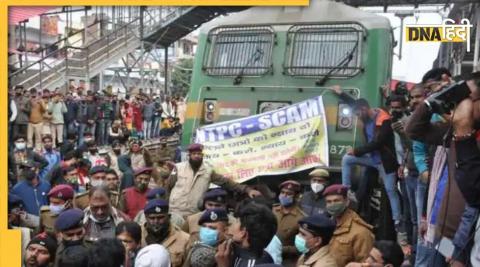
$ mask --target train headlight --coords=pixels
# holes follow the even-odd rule
[[[204,123],[208,124],[209,123],[213,123],[215,120],[215,116],[217,101],[215,100],[211,100],[204,100],[204,114],[203,119],[204,117]]]
[[[343,108],[342,106],[341,113],[344,116],[350,116],[352,111],[350,107],[348,106],[344,106]]]
[[[212,102],[207,102],[206,104],[206,108],[207,112],[213,112],[215,109],[215,104]]]
[[[353,123],[353,113],[352,108],[348,105],[344,103],[339,103],[338,107],[337,120],[337,129],[340,130],[348,130],[352,129]]]

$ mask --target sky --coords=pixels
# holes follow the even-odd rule
[[[400,30],[401,20],[393,14],[389,13],[380,14],[390,19],[391,24],[394,29],[394,33],[395,39],[398,43],[394,50],[392,77],[394,79],[410,82],[420,82],[423,74],[433,67],[432,65],[438,54],[440,43],[430,42],[407,42],[403,41],[402,54],[401,60],[399,59],[400,45]],[[406,17],[404,20],[404,24],[441,24],[443,19],[440,14],[430,13],[422,13],[415,17]],[[403,38],[405,38],[405,32],[403,32]]]

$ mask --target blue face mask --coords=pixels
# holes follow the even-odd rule
[[[293,198],[291,197],[287,197],[280,195],[279,198],[280,204],[285,207],[291,206],[293,203]]]
[[[294,241],[296,249],[301,253],[304,254],[308,252],[309,250],[306,246],[306,240],[300,236],[298,235],[295,236],[295,241]]]
[[[200,241],[200,242],[210,246],[216,246],[218,241],[218,231],[205,227],[200,227],[199,235]]]

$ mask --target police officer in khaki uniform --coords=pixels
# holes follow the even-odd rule
[[[208,210],[216,208],[227,210],[226,202],[227,192],[220,188],[214,188],[207,191],[204,195],[202,205],[202,210]],[[204,211],[202,211],[195,214],[188,216],[186,221],[182,228],[182,230],[190,234],[190,243],[192,244],[198,240],[200,227],[198,223]]]
[[[229,219],[227,211],[222,208],[214,208],[212,209],[208,209],[201,213],[201,215],[197,223],[200,229],[199,232],[199,240],[194,243],[189,251],[183,267],[197,267],[214,266],[216,265],[215,256],[217,250],[217,246],[226,240],[226,233],[228,229]]]
[[[76,208],[73,208],[68,210],[61,212],[56,221],[55,225],[55,229],[61,240],[56,252],[54,267],[73,266],[88,266],[88,248],[84,242],[85,230],[83,223],[84,217],[84,212]]]
[[[292,180],[288,180],[280,184],[279,188],[280,188],[279,200],[280,204],[273,207],[273,212],[277,219],[277,224],[278,226],[276,235],[281,241],[283,246],[282,251],[282,256],[285,262],[295,262],[298,258],[299,254],[294,245],[295,235],[298,234],[299,228],[298,223],[305,215],[298,204],[298,196],[302,186],[297,182]]]
[[[300,231],[298,235],[295,238],[295,245],[297,249],[302,254],[297,263],[297,267],[337,267],[336,261],[330,251],[329,243],[335,230],[336,226],[333,220],[322,214],[314,214],[316,215],[309,216],[299,221]]]
[[[330,182],[329,176],[329,172],[326,170],[321,168],[317,168],[312,171],[309,174],[311,191],[304,193],[300,202],[301,209],[308,215],[321,214],[326,214],[325,205],[325,200],[323,196],[323,192],[328,186]]]
[[[89,189],[93,186],[100,186],[104,185],[107,186],[106,177],[107,172],[107,168],[102,165],[98,165],[100,166],[95,166],[91,168],[89,172],[90,180],[88,187]],[[83,210],[89,206],[89,191],[75,195],[74,206],[82,210]],[[110,191],[110,199],[113,207],[117,208],[119,201],[119,193],[116,191]]]
[[[170,254],[171,266],[174,267],[182,267],[188,252],[187,249],[189,239],[189,235],[170,222],[170,217],[168,213],[169,206],[167,201],[162,199],[155,199],[148,202],[145,207],[144,211],[146,218],[146,222],[142,227],[142,246],[153,244],[160,244],[166,248]]]
[[[362,220],[358,214],[349,208],[349,200],[347,196],[348,187],[338,184],[328,186],[323,193],[326,201],[326,211],[336,220],[336,228],[330,243],[330,251],[337,262],[337,266],[345,266],[350,262],[362,262],[369,257],[369,253],[372,248],[374,240],[374,236],[371,231],[373,227]]]
[[[61,184],[54,187],[50,190],[48,194],[50,205],[48,206],[42,206],[40,210],[40,216],[39,233],[44,231],[53,233],[55,231],[54,226],[59,214],[63,211],[73,207],[74,189],[69,185]]]
[[[166,190],[163,188],[153,188],[146,194],[147,202],[154,199],[166,199]],[[134,221],[140,225],[143,225],[146,221],[145,216],[143,208],[142,210],[138,212],[133,221]]]

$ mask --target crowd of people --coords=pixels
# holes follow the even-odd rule
[[[53,138],[53,148],[67,140],[69,133],[77,136],[78,145],[82,145],[87,134],[94,137],[99,146],[111,145],[114,140],[126,140],[130,137],[137,137],[141,139],[148,139],[171,135],[177,132],[183,122],[183,116],[186,107],[183,98],[179,96],[159,95],[154,96],[144,93],[141,88],[133,95],[128,95],[121,99],[109,89],[98,93],[79,87],[70,86],[66,94],[60,92],[58,87],[52,91],[48,89],[38,90],[34,88],[26,90],[21,86],[17,86],[9,91],[9,116],[10,136],[25,136],[28,148],[34,148],[38,150],[42,148],[42,136],[49,135]]]
[[[480,266],[480,223],[478,219],[480,203],[480,154],[477,131],[480,120],[480,72],[460,77],[471,91],[470,96],[444,110],[437,94],[456,82],[445,68],[435,68],[426,73],[422,81],[409,91],[395,90],[388,98],[384,108],[374,108],[364,99],[354,99],[338,86],[332,87],[332,92],[352,107],[363,130],[365,142],[347,151],[342,160],[341,179],[337,184],[334,174],[320,167],[310,170],[306,185],[295,177],[279,182],[277,189],[258,182],[252,185],[239,184],[219,174],[203,160],[203,145],[191,144],[187,148],[188,160],[181,163],[177,150],[168,146],[164,137],[181,131],[182,119],[177,117],[180,99],[152,100],[143,93],[117,101],[115,96],[101,96],[79,90],[66,94],[64,102],[62,94],[15,88],[11,103],[16,106],[10,117],[13,136],[9,159],[8,227],[22,230],[23,266],[28,267],[52,266],[131,267],[201,267],[304,266],[319,267],[398,266]],[[396,233],[390,241],[375,236],[375,228],[358,212],[358,202],[369,198],[366,188],[373,171],[383,186],[389,212]],[[155,161],[141,140],[160,137],[160,156]],[[99,153],[98,146],[112,147],[107,153]]]

